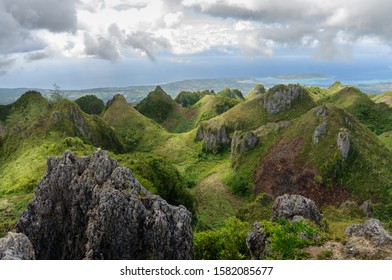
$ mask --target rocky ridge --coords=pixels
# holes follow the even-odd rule
[[[49,158],[47,172],[37,187],[35,199],[29,204],[28,208],[22,215],[17,224],[17,230],[27,236],[32,241],[37,259],[193,259],[193,234],[191,226],[191,213],[182,206],[176,207],[170,205],[158,196],[151,195],[137,180],[129,169],[122,166],[118,167],[116,161],[110,158],[108,152],[100,149],[91,156],[80,158],[76,157],[72,152],[67,151],[59,158]]]
[[[6,237],[0,239],[0,260],[35,260],[35,255],[32,243],[30,241],[25,235],[21,233],[17,233],[9,232]]]

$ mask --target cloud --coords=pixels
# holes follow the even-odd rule
[[[15,58],[1,57],[0,58],[0,76],[3,75],[5,75],[12,66],[16,61],[16,59]]]
[[[152,33],[140,31],[128,33],[124,30],[122,30],[115,24],[111,24],[107,30],[106,34],[102,35],[96,34],[94,35],[85,33],[84,37],[85,51],[87,55],[92,55],[102,59],[109,60],[113,62],[119,59],[123,54],[130,50],[136,51],[143,55],[146,55],[151,61],[155,61],[154,51],[164,49],[169,49],[170,47],[168,40],[162,37],[156,36]]]
[[[170,53],[176,56],[206,52],[210,53],[230,51],[236,55],[253,56],[257,55],[274,56],[281,49],[289,51],[295,48],[313,50],[313,58],[328,60],[346,60],[352,58],[352,50],[359,46],[365,46],[369,40],[385,46],[392,46],[392,30],[389,23],[392,0],[363,0],[359,5],[357,0],[290,0],[289,4],[284,1],[262,0],[139,0],[135,1],[115,0],[0,0],[0,55],[19,55],[28,61],[43,59],[55,54],[71,57],[79,57],[90,56],[115,62],[127,56],[142,55],[154,62],[160,52]],[[46,50],[52,51],[49,55]]]
[[[29,53],[25,55],[26,60],[31,62],[32,61],[41,60],[50,57],[50,53],[48,51],[44,50],[45,51],[38,51]]]
[[[109,39],[99,35],[95,37],[86,32],[84,35],[84,37],[85,53],[88,55],[95,56],[102,59],[108,60],[113,62],[120,58],[120,54],[114,42]]]
[[[336,0],[325,1],[321,0],[292,0],[288,6],[287,2],[267,0],[263,1],[249,0],[240,1],[224,0],[207,1],[185,0],[184,5],[197,13],[224,20],[246,21],[257,27],[259,35],[265,40],[270,40],[280,47],[292,46],[297,47],[304,47],[305,38],[311,43],[318,42],[315,56],[330,59],[350,56],[350,46],[360,41],[365,36],[375,36],[380,38],[383,42],[392,46],[392,31],[389,27],[390,12],[392,8],[392,2],[388,0],[365,0],[360,2],[353,0],[342,1]],[[340,41],[342,31],[349,40]]]
[[[76,10],[76,2],[79,0],[69,0],[65,1],[53,0],[2,0],[6,12],[12,16],[21,26],[27,29],[46,29],[53,32],[74,31],[76,28],[77,23]]]
[[[114,10],[119,11],[124,11],[132,9],[136,9],[139,10],[147,7],[148,3],[138,2],[140,3],[130,3],[124,2],[119,4],[118,4],[114,6],[113,7]]]

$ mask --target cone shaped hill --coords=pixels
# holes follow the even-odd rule
[[[26,92],[14,103],[0,106],[0,238],[14,228],[20,214],[32,199],[37,184],[44,175],[49,157],[62,155],[68,149],[78,156],[90,155],[99,148],[109,151],[110,156],[120,164],[128,167],[147,190],[174,205],[182,205],[192,212],[196,251],[201,242],[226,231],[234,222],[247,228],[257,221],[270,219],[273,199],[284,194],[301,195],[314,201],[324,214],[325,226],[323,240],[344,240],[344,226],[361,221],[366,217],[360,207],[367,200],[371,206],[371,213],[388,229],[392,229],[392,108],[387,104],[388,96],[372,97],[353,87],[336,82],[328,88],[311,87],[298,85],[278,85],[268,89],[259,84],[248,94],[228,88],[216,93],[209,90],[193,92],[182,90],[174,100],[159,85],[138,104],[131,104],[120,94],[115,95],[105,104],[97,98],[91,96],[74,101],[65,99],[52,101],[35,91]]]

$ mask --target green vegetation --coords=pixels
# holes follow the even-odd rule
[[[266,92],[266,90],[264,86],[265,85],[259,84],[250,92],[249,93],[246,97],[247,100],[249,100],[259,95],[267,93]]]
[[[385,103],[374,103],[369,96],[361,92],[357,88],[351,87],[346,87],[325,98],[320,102],[327,103],[331,103],[338,107],[343,109],[354,116],[359,121],[372,131],[378,135],[392,130],[392,108],[388,107]]]
[[[159,195],[166,200],[169,204],[176,205],[183,205],[191,212],[196,219],[196,209],[195,200],[187,188],[189,184],[180,174],[175,167],[161,159],[157,158],[152,158],[145,161],[138,162],[132,169],[137,174],[139,174],[138,179],[144,178],[143,182],[148,181],[147,185],[151,184],[152,188],[149,189],[154,193]]]
[[[136,108],[140,113],[149,118],[154,120],[158,123],[162,123],[169,115],[177,104],[173,101],[170,95],[166,94],[160,86],[157,86],[154,91],[150,92],[147,97],[140,102],[136,107]]]
[[[390,107],[392,107],[392,92],[390,91],[384,93],[372,96],[369,96],[374,102],[379,103],[384,103]]]
[[[365,217],[357,202],[371,199],[373,216],[381,220],[385,227],[391,229],[392,177],[392,109],[382,103],[377,104],[368,96],[351,87],[345,87],[337,82],[327,89],[315,87],[300,87],[303,98],[296,100],[288,107],[276,114],[268,114],[264,106],[266,100],[279,90],[285,91],[288,86],[278,86],[266,92],[264,86],[258,85],[244,100],[241,91],[226,89],[216,94],[212,91],[181,92],[174,101],[158,86],[135,108],[121,95],[116,95],[109,101],[105,110],[102,101],[93,96],[85,96],[74,102],[63,98],[50,102],[39,93],[34,91],[27,92],[14,103],[0,106],[0,236],[13,229],[20,213],[32,198],[35,187],[45,173],[47,157],[60,156],[66,150],[71,150],[80,156],[90,154],[98,147],[110,150],[111,156],[121,164],[129,167],[138,179],[149,191],[162,197],[171,204],[183,205],[191,211],[194,217],[195,245],[196,257],[200,259],[250,259],[245,241],[252,224],[258,220],[265,227],[270,239],[268,259],[302,259],[308,257],[302,250],[309,245],[317,246],[327,239],[345,241],[345,230],[350,224],[363,222]],[[346,193],[353,201],[340,207],[328,202],[322,205],[324,220],[320,227],[307,221],[293,222],[282,220],[271,222],[273,197],[265,193],[258,194],[255,190],[257,171],[263,159],[271,158],[280,153],[279,147],[298,139],[298,154],[293,157],[292,176],[296,176],[296,170],[311,170],[312,174],[308,179],[314,185],[316,193],[335,189]],[[224,125],[231,140],[234,131],[251,132],[258,137],[258,144],[252,149],[232,156],[229,145],[219,154],[204,153],[202,141],[196,143],[195,138],[199,124],[214,130]],[[350,147],[347,159],[342,157],[337,146],[337,135],[343,129],[350,133]],[[326,129],[318,138],[318,143],[314,142],[315,131],[326,120]],[[318,259],[331,259],[331,252],[325,250],[319,254]],[[280,168],[288,168],[286,162],[282,161]]]
[[[78,104],[82,111],[88,114],[92,114],[99,115],[105,110],[105,106],[102,100],[98,98],[94,95],[86,95],[75,100],[75,103]]]
[[[227,97],[239,100],[241,101],[245,99],[244,98],[242,92],[237,89],[234,89],[226,88],[218,93],[217,92],[217,96]]]
[[[207,95],[215,95],[215,92],[213,91],[205,90],[203,91],[191,92],[185,91],[181,91],[174,100],[178,103],[185,107],[189,108],[190,107],[197,103],[200,99]]]
[[[230,218],[225,223],[224,227],[218,230],[212,230],[196,233],[194,238],[195,250],[195,259],[212,260],[233,260],[250,259],[249,252],[246,245],[246,239],[249,229],[248,224],[241,221],[235,218]]]
[[[275,259],[289,260],[306,259],[307,255],[300,250],[311,245],[316,245],[321,243],[322,232],[308,220],[291,222],[285,219],[279,219],[275,222],[263,221],[262,225],[270,239],[270,243],[267,245],[270,252],[268,258]]]

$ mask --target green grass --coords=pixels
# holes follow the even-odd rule
[[[345,110],[354,116],[363,124],[372,131],[378,135],[382,134],[384,132],[392,130],[392,108],[383,103],[376,103],[367,95],[361,92],[357,88],[351,87],[345,87],[334,94],[329,96],[322,101],[324,103],[331,103],[338,107]]]
[[[392,177],[392,152],[388,150],[384,144],[380,142],[376,135],[367,129],[353,118],[342,110],[331,106],[327,106],[328,113],[327,117],[317,117],[316,114],[320,107],[315,108],[294,121],[292,125],[284,131],[282,137],[286,139],[291,139],[295,137],[302,137],[305,141],[298,160],[303,166],[310,166],[318,170],[322,181],[328,185],[332,179],[337,181],[342,185],[346,187],[355,198],[388,201],[392,199],[388,192],[391,187]],[[337,136],[341,128],[345,128],[349,130],[351,134],[351,146],[348,158],[344,162],[340,156],[336,142]],[[313,133],[317,126],[325,120],[327,119],[327,127],[326,134],[320,138],[319,144],[313,144]]]
[[[21,213],[27,208],[27,204],[34,198],[34,194],[30,192],[31,193],[16,195],[12,195],[5,197],[0,198],[0,238],[6,236],[7,232],[15,230],[15,225],[19,218]]]
[[[126,148],[126,151],[151,151],[158,145],[168,139],[169,135],[161,126],[154,121],[144,116],[126,102],[125,98],[121,95],[116,95],[111,101],[107,109],[104,113],[102,118],[113,127]]]
[[[177,103],[173,100],[172,100],[171,96],[164,92],[160,86],[157,86],[154,91],[150,92],[147,97],[137,104],[136,108],[140,113],[149,118],[156,121],[157,123],[161,123],[165,121],[175,107]]]
[[[387,131],[389,132],[385,132],[378,136],[381,141],[391,150],[392,150],[392,131]]]
[[[208,229],[216,229],[222,227],[227,219],[232,216],[235,216],[239,208],[245,204],[244,200],[241,199],[231,193],[226,185],[220,180],[218,172],[208,176],[199,183],[192,191],[198,203],[197,207],[198,213],[198,224],[196,228],[197,231]]]
[[[379,103],[384,103],[391,107],[392,107],[392,92],[384,92],[386,93],[379,94],[372,97],[371,97],[374,102]]]

